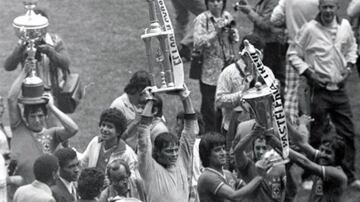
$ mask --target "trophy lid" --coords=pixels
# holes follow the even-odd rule
[[[48,20],[47,18],[39,14],[37,14],[34,12],[34,8],[36,7],[37,0],[25,0],[24,3],[25,7],[27,10],[26,14],[21,16],[16,17],[13,21],[13,25],[15,28],[24,29],[40,29],[45,28],[49,25]]]
[[[244,99],[252,99],[260,97],[264,97],[272,94],[271,89],[266,85],[261,85],[260,83],[256,83],[255,86],[255,87],[249,89],[244,93],[243,98]]]

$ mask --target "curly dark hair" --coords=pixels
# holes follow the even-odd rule
[[[104,110],[101,115],[100,117],[99,128],[103,121],[112,123],[115,125],[116,131],[117,133],[122,134],[126,129],[127,125],[127,121],[125,117],[121,111],[115,108],[109,108],[105,110]]]
[[[81,199],[86,200],[92,200],[99,195],[104,184],[104,181],[105,177],[104,173],[96,168],[85,168],[81,173],[78,180],[78,186],[77,191]]]

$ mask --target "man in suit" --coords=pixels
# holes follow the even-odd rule
[[[57,151],[53,154],[59,159],[59,164],[60,168],[59,177],[51,188],[53,195],[57,202],[67,202],[76,201],[77,197],[75,182],[77,181],[79,174],[80,169],[79,166],[79,161],[77,157],[76,153],[73,149],[69,148],[62,148]]]
[[[58,159],[54,156],[50,154],[44,154],[36,159],[33,166],[33,171],[35,176],[35,180],[30,184],[22,186],[16,191],[14,197],[13,202],[56,202],[52,195],[50,187],[55,181],[59,167],[58,163]]]

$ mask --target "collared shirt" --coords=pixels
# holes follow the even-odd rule
[[[77,198],[76,195],[76,188],[74,184],[74,182],[69,182],[65,179],[59,176],[59,178],[63,183],[69,192],[71,194],[75,197],[73,198]]]
[[[217,106],[221,108],[223,116],[222,125],[225,130],[228,130],[230,122],[232,112],[234,108],[240,105],[243,94],[245,90],[249,89],[249,84],[252,79],[252,75],[248,76],[245,80],[237,68],[235,64],[231,64],[222,71],[220,75],[218,80],[215,98],[215,102]],[[237,61],[241,70],[245,72],[246,65],[242,59]],[[271,77],[275,80],[275,77],[272,72],[269,68],[265,66],[264,68]]]
[[[295,119],[298,111],[297,106],[297,91],[299,79],[299,74],[302,74],[307,68],[311,68],[326,82],[331,85],[335,85],[338,83],[343,81],[343,75],[346,70],[346,64],[349,62],[354,64],[356,62],[357,54],[356,56],[357,47],[354,36],[350,24],[346,19],[342,19],[341,23],[331,28],[324,27],[320,22],[313,20],[305,24],[296,36],[294,43],[291,44],[287,53],[289,61],[292,64],[287,66],[286,71],[285,106],[286,112],[290,114],[291,118]],[[334,41],[332,39],[333,32],[336,28],[336,37]]]
[[[210,11],[205,11],[195,18],[194,23],[194,47],[202,52],[203,56],[203,62],[201,80],[204,84],[216,86],[217,81],[223,67],[224,67],[225,61],[230,55],[229,49],[229,45],[227,40],[222,39],[216,31],[215,26],[211,19],[214,18]],[[225,19],[230,22],[233,18],[229,12],[224,11],[222,17],[220,18]]]

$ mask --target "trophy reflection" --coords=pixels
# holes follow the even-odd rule
[[[145,29],[145,33],[141,37],[145,44],[148,67],[149,72],[152,77],[152,81],[154,92],[162,92],[175,91],[183,89],[184,80],[183,76],[183,72],[179,73],[174,73],[174,68],[169,49],[169,41],[168,43],[169,36],[173,34],[171,31],[166,31],[159,21],[156,15],[156,8],[154,0],[148,0],[149,8],[150,26]]]

